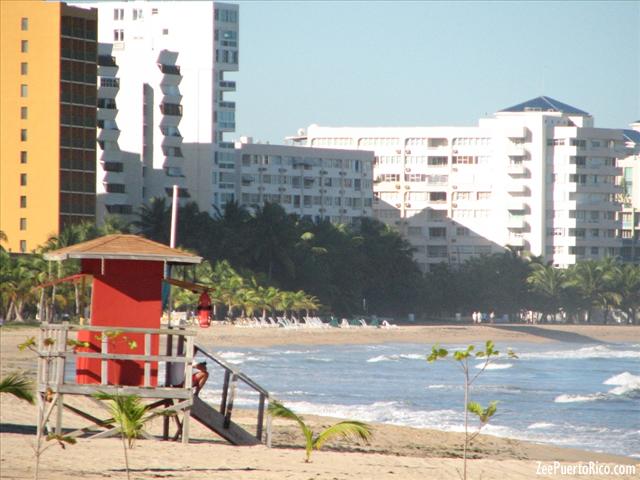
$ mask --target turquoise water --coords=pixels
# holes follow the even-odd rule
[[[501,358],[494,362],[476,381],[472,388],[471,399],[485,405],[492,400],[499,400],[498,412],[483,432],[494,435],[582,449],[640,457],[640,343],[602,344],[520,344],[497,344],[498,349],[514,348],[520,358],[516,360]],[[457,365],[447,360],[429,364],[425,359],[431,346],[415,344],[385,344],[379,345],[304,346],[217,350],[224,359],[246,373],[296,412],[451,431],[462,430],[463,378]],[[211,364],[212,377],[201,397],[215,403],[219,401],[221,376]],[[258,399],[253,392],[241,390],[237,406],[255,406]],[[442,345],[451,350],[462,345]]]

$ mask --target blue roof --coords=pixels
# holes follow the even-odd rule
[[[545,112],[546,111],[559,112],[568,114],[587,115],[591,115],[584,111],[546,96],[541,96],[502,110],[500,112],[516,112],[539,111]]]
[[[640,145],[640,132],[635,130],[628,129],[624,129],[623,134],[626,140],[631,141],[638,145]]]

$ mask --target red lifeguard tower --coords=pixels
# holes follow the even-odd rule
[[[162,312],[162,285],[166,264],[197,264],[201,262],[201,257],[134,235],[114,234],[46,253],[44,259],[61,261],[71,259],[81,259],[81,275],[89,275],[93,277],[90,326],[113,327],[113,331],[97,335],[95,331],[78,331],[78,340],[89,343],[89,347],[80,351],[99,352],[106,341],[108,352],[114,354],[145,354],[144,334],[138,333],[118,334],[118,328],[130,328],[159,329]],[[143,384],[144,369],[143,362],[128,360],[110,360],[108,371],[108,384],[138,386]],[[77,383],[90,384],[101,383],[101,360],[93,358],[78,358],[76,366]],[[150,339],[151,355],[158,355],[159,341],[157,334]],[[151,386],[157,386],[157,363],[153,362],[151,369]]]

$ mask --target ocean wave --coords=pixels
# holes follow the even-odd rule
[[[640,391],[640,376],[633,375],[627,371],[611,377],[602,383],[605,385],[617,386],[607,392],[614,395],[628,395]]]
[[[524,360],[553,359],[611,359],[634,358],[640,358],[640,350],[616,350],[606,345],[593,346],[583,347],[576,350],[558,350],[542,352],[526,352],[518,353],[519,359]]]
[[[486,370],[499,370],[511,368],[514,364],[507,363],[503,364],[499,363],[490,363],[490,364],[486,366]],[[485,364],[484,363],[480,363],[476,365],[475,366],[476,369],[481,369],[483,368]]]
[[[393,354],[389,355],[381,355],[367,359],[367,363],[373,363],[385,361],[411,360],[426,360],[426,354]]]
[[[601,393],[596,393],[594,394],[589,394],[583,395],[575,394],[564,394],[557,396],[554,400],[555,403],[564,403],[587,402],[605,399],[607,394]]]
[[[382,423],[420,428],[430,428],[450,431],[461,426],[462,413],[455,410],[413,410],[396,401],[384,401],[365,404],[346,405],[342,404],[324,404],[301,401],[288,401],[285,405],[298,413],[325,416],[346,419],[356,419],[360,421]]]
[[[606,393],[600,392],[589,394],[564,394],[555,398],[553,402],[560,403],[584,402],[600,400],[609,400],[622,397],[635,396],[640,392],[640,377],[624,371],[623,373],[613,376],[604,381],[603,385],[615,386]]]
[[[531,430],[544,429],[548,429],[556,426],[556,424],[547,422],[537,422],[528,426],[527,429]]]

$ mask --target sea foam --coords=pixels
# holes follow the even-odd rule
[[[611,359],[634,358],[640,358],[640,351],[628,350],[615,350],[606,345],[598,345],[594,346],[583,347],[576,350],[558,350],[542,352],[525,352],[517,354],[520,360],[534,360],[541,359],[545,360],[552,359]]]
[[[617,386],[612,389],[607,392],[614,395],[626,395],[640,390],[640,376],[633,375],[627,371],[618,375],[613,376],[603,382],[603,384]]]
[[[507,363],[503,364],[499,363],[490,363],[490,364],[486,366],[486,370],[499,370],[511,368],[514,364]],[[476,365],[475,366],[476,369],[481,369],[483,368],[485,364],[481,363]]]
[[[390,355],[381,355],[367,359],[367,363],[373,363],[387,361],[410,360],[426,360],[426,355],[422,354],[394,354]]]

